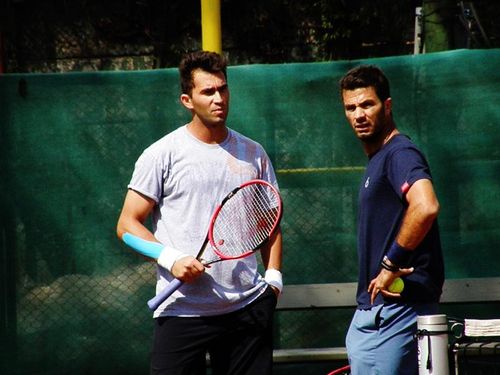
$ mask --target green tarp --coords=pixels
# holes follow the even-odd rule
[[[144,303],[154,292],[154,267],[121,244],[115,236],[115,225],[135,160],[148,144],[189,120],[189,114],[180,104],[177,69],[147,71],[50,74],[0,75],[0,203],[1,357],[0,374],[54,374],[147,373],[153,319]],[[497,198],[500,194],[500,50],[459,50],[453,52],[352,61],[294,64],[233,66],[228,71],[232,105],[228,125],[262,143],[274,161],[284,199],[284,276],[286,284],[341,282],[356,281],[356,224],[357,192],[366,159],[343,114],[338,91],[338,80],[349,68],[362,62],[381,65],[391,81],[395,121],[401,131],[409,135],[428,156],[442,210],[439,218],[445,256],[447,278],[500,276],[500,206]],[[278,313],[277,324],[277,347],[341,346],[352,310]]]

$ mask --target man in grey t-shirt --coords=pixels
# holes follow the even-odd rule
[[[192,121],[168,134],[147,148],[137,161],[117,227],[118,237],[127,232],[147,240],[160,242],[165,246],[158,259],[157,292],[176,277],[185,283],[154,312],[155,326],[151,368],[153,374],[205,374],[205,353],[210,353],[213,374],[271,374],[272,360],[272,319],[278,296],[282,289],[281,268],[282,243],[279,231],[261,251],[263,264],[266,271],[263,278],[258,272],[256,256],[218,263],[206,267],[195,257],[205,237],[210,217],[215,207],[228,192],[245,181],[257,178],[266,180],[277,186],[276,176],[268,156],[261,145],[226,126],[229,104],[229,90],[227,82],[225,59],[216,53],[200,51],[186,55],[179,66],[182,92],[180,101],[192,114]],[[152,232],[144,226],[145,219],[151,215],[153,220]]]

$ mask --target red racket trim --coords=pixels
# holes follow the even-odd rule
[[[332,371],[327,374],[328,375],[335,375],[350,374],[350,365],[347,365]]]
[[[244,258],[263,246],[264,244],[268,242],[278,227],[282,216],[282,201],[279,193],[274,186],[266,181],[257,179],[248,181],[236,188],[227,195],[216,209],[210,221],[209,230],[209,241],[215,253],[223,260],[228,260]],[[261,242],[244,252],[236,255],[229,255],[220,249],[220,244],[215,240],[213,231],[219,214],[227,201],[235,195],[240,190],[250,185],[262,185],[270,189],[275,198],[276,207],[272,207],[272,209],[277,211],[277,213],[273,219],[273,225]]]

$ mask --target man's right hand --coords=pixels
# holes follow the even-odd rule
[[[172,267],[171,272],[173,276],[180,280],[184,282],[191,282],[198,278],[205,270],[206,267],[198,260],[192,256],[185,256],[175,261]]]

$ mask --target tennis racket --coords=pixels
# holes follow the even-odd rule
[[[282,200],[276,188],[268,182],[261,180],[251,180],[241,185],[230,192],[216,208],[210,220],[207,235],[196,258],[206,265],[225,260],[231,260],[243,258],[252,254],[266,244],[276,231],[282,216]],[[158,243],[144,240],[126,232],[122,238],[125,243],[140,253],[153,258],[157,258],[163,249],[162,245]],[[184,283],[180,280],[176,279],[149,301],[148,306],[153,311]],[[202,258],[209,243],[213,251],[213,258]]]
[[[327,374],[328,375],[347,375],[351,374],[350,369],[350,365],[347,365],[332,371]]]

